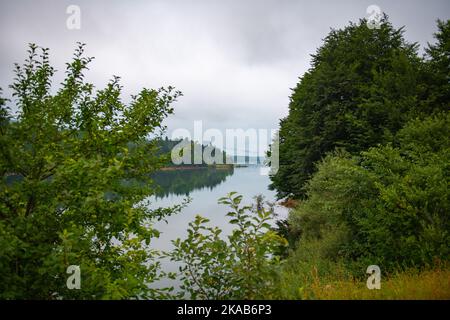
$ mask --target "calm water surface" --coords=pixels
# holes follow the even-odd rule
[[[160,238],[153,241],[153,247],[160,250],[169,251],[173,249],[171,241],[177,238],[184,239],[187,235],[187,230],[189,222],[193,221],[197,214],[210,219],[209,225],[221,227],[224,235],[229,234],[232,228],[228,223],[229,218],[225,217],[229,207],[217,203],[218,199],[224,196],[231,191],[235,191],[243,195],[242,204],[254,204],[253,197],[259,194],[263,195],[266,201],[275,202],[275,192],[267,189],[271,179],[266,175],[261,175],[259,167],[254,166],[244,168],[236,168],[225,177],[220,172],[220,178],[216,183],[211,183],[211,177],[204,187],[200,187],[197,182],[195,189],[189,192],[188,191],[191,202],[179,213],[167,218],[167,223],[163,222],[158,222],[154,227],[161,232]],[[178,194],[166,192],[164,198],[152,198],[152,207],[166,207],[181,203],[187,196],[178,192]],[[178,271],[178,265],[170,261],[163,261],[162,266],[165,271]],[[285,218],[287,214],[287,210],[283,207],[276,205],[275,210],[279,218]],[[178,281],[165,280],[151,286],[161,286],[172,285],[177,287]],[[164,177],[164,183],[167,187],[169,177]],[[177,188],[167,188],[173,190]],[[179,180],[179,176],[175,179]]]

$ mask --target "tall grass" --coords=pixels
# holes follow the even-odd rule
[[[365,273],[367,265],[359,263],[351,263],[343,258],[335,259],[331,258],[338,256],[335,251],[334,244],[338,241],[339,233],[327,233],[320,239],[310,239],[299,242],[297,248],[291,252],[280,269],[279,276],[276,287],[269,299],[340,299],[344,300],[355,299],[361,300],[366,299],[400,299],[404,300],[417,299],[425,300],[450,299],[450,264],[447,260],[442,261],[436,260],[434,264],[420,269],[399,269],[391,274],[381,269],[381,289],[368,290],[366,283],[369,275]]]
[[[319,269],[315,266],[310,267],[309,272],[300,273],[296,273],[292,270],[283,272],[276,296],[271,298],[296,299],[345,300],[450,300],[450,266],[447,264],[438,265],[431,269],[420,271],[415,269],[399,272],[389,275],[382,275],[381,280],[381,288],[369,290],[366,284],[367,278],[359,278],[349,275],[341,265],[335,264],[336,269],[334,274]],[[301,267],[304,271],[306,266]]]
[[[413,300],[417,299],[430,300],[446,300],[450,299],[450,268],[443,269],[439,267],[434,269],[420,272],[416,270],[410,270],[392,275],[382,279],[380,289],[369,290],[366,285],[366,282],[357,279],[328,281],[325,279],[317,279],[304,291],[304,298],[327,299],[378,299],[391,300],[402,299]]]

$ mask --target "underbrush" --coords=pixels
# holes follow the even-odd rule
[[[301,252],[297,251],[292,253],[280,270],[280,278],[271,299],[293,299],[360,300],[374,299],[379,300],[445,300],[450,299],[450,267],[448,263],[438,261],[435,265],[420,269],[414,268],[385,274],[381,269],[381,288],[369,290],[366,285],[369,274],[365,274],[366,269],[362,268],[360,275],[355,275],[353,270],[346,265],[343,260],[339,261],[333,261],[324,257],[321,248],[323,244],[319,241],[311,241],[302,246]]]

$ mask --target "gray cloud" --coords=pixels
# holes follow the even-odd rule
[[[13,78],[12,67],[14,62],[23,62],[27,43],[32,42],[50,48],[52,62],[60,71],[54,82],[59,82],[63,77],[64,63],[71,58],[76,41],[87,42],[87,55],[96,57],[86,78],[101,88],[113,74],[121,76],[125,97],[144,87],[156,87],[173,85],[185,94],[176,105],[176,114],[166,121],[170,131],[180,127],[191,128],[194,120],[203,120],[205,128],[276,128],[280,118],[287,114],[290,90],[309,66],[310,54],[314,52],[331,28],[339,28],[366,15],[366,7],[375,3],[390,16],[392,22],[398,27],[406,25],[406,39],[425,45],[436,31],[436,18],[449,19],[450,1],[434,1],[276,1],[169,1],[0,1],[0,87],[5,89]],[[66,29],[66,9],[71,3],[81,7],[81,30]]]

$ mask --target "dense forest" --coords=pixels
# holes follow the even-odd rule
[[[302,296],[292,284],[301,282],[308,266],[314,265],[320,276],[325,277],[338,273],[360,277],[368,265],[377,265],[386,272],[397,272],[411,268],[429,268],[450,259],[450,195],[448,190],[450,155],[450,21],[438,21],[438,31],[435,35],[436,42],[425,49],[425,57],[418,56],[418,45],[405,42],[403,28],[395,29],[385,16],[380,29],[368,29],[363,20],[340,30],[332,30],[313,57],[310,70],[302,76],[291,97],[288,116],[280,121],[280,170],[272,178],[272,187],[277,190],[279,197],[297,198],[298,204],[290,213],[287,223],[281,229],[290,242],[291,254],[284,273],[284,297]]]
[[[366,27],[364,23],[352,24],[342,30],[334,30],[324,39],[324,43],[312,57],[311,67],[302,77],[292,93],[288,116],[281,120],[279,133],[280,145],[280,168],[277,174],[272,177],[272,187],[278,191],[279,197],[291,197],[304,200],[307,196],[307,183],[317,168],[317,163],[336,148],[344,149],[352,155],[356,155],[380,144],[394,144],[397,132],[405,126],[408,121],[448,111],[449,103],[448,58],[448,22],[439,22],[439,32],[436,36],[437,43],[427,48],[425,57],[419,57],[417,44],[407,42],[403,36],[403,28],[395,29],[385,16],[380,29],[373,30]]]
[[[122,87],[116,76],[102,89],[96,89],[84,76],[92,59],[85,56],[83,43],[78,46],[60,87],[53,89],[52,78],[56,71],[50,64],[48,49],[31,44],[24,65],[16,65],[11,99],[0,99],[0,299],[240,299],[405,298],[450,299],[450,194],[448,190],[450,167],[450,21],[439,21],[434,43],[426,47],[424,56],[419,55],[419,46],[405,41],[403,28],[397,30],[385,15],[379,28],[369,28],[365,19],[339,30],[332,30],[312,57],[310,70],[302,75],[291,96],[288,116],[280,121],[279,142],[280,169],[270,178],[279,198],[289,199],[294,205],[286,221],[275,221],[274,205],[257,196],[253,205],[245,205],[238,189],[217,201],[229,208],[227,215],[233,230],[224,235],[221,228],[210,226],[208,219],[198,216],[190,223],[184,239],[173,239],[173,251],[159,252],[151,246],[160,233],[154,224],[180,211],[183,205],[153,209],[148,204],[149,196],[162,195],[154,182],[166,183],[168,174],[176,175],[181,182],[191,178],[183,171],[167,171],[169,154],[179,142],[162,138],[163,121],[174,112],[173,105],[183,94],[173,88],[143,89],[127,103],[121,99]],[[370,264],[379,266],[383,274],[382,290],[368,290],[366,269]],[[81,290],[71,290],[67,284],[67,269],[76,264],[82,272]],[[181,283],[179,292],[170,287],[158,288],[150,285],[164,278],[178,278]],[[176,274],[162,269],[161,258],[168,258],[181,264]],[[197,171],[213,185],[230,173],[225,169],[217,181],[209,176],[209,168]],[[204,151],[205,146],[186,141],[192,148]],[[11,101],[18,112],[11,111]]]

